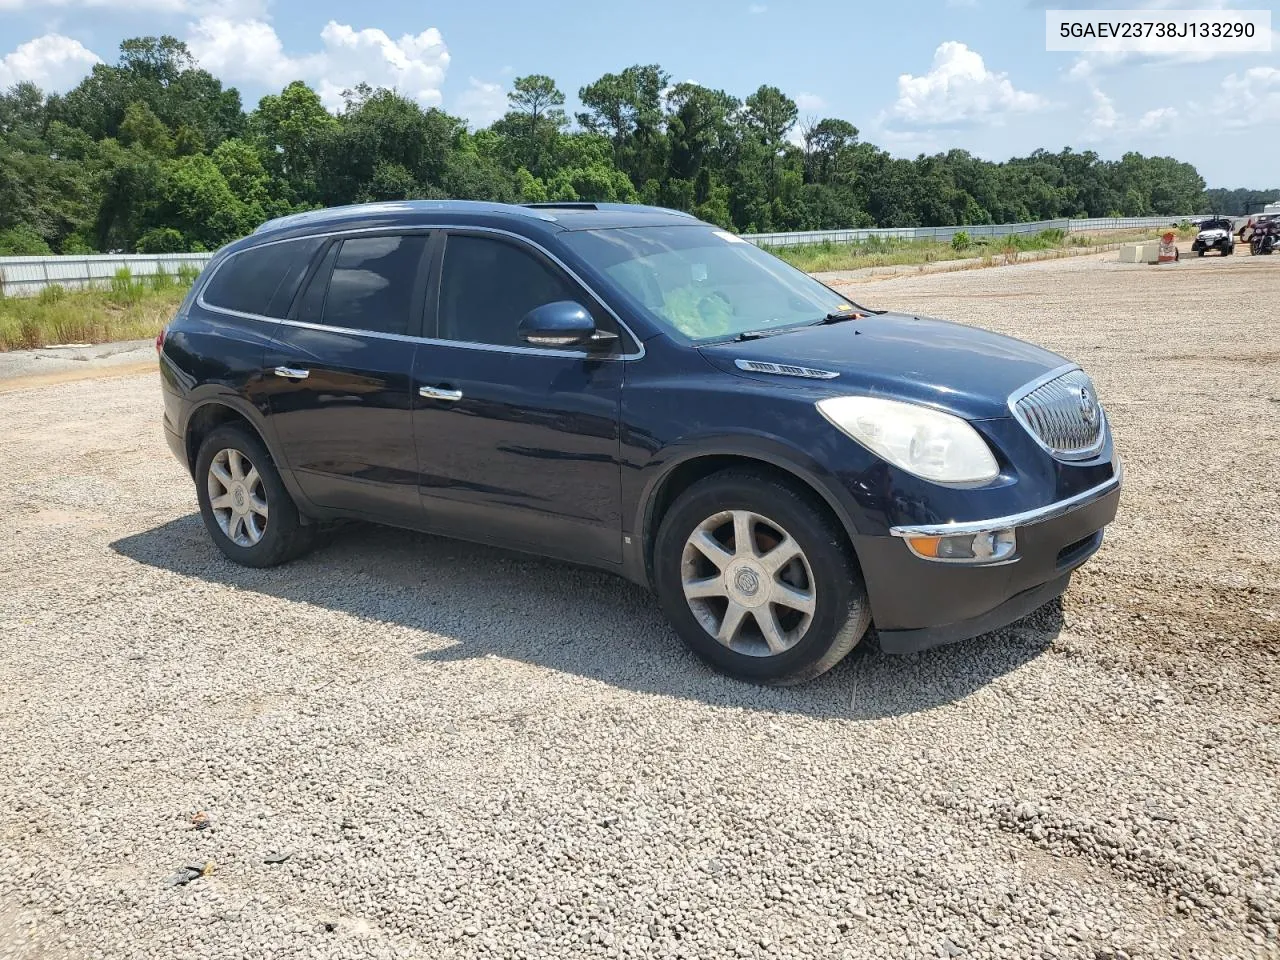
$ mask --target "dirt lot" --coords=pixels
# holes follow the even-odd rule
[[[907,659],[860,652],[828,676],[797,690],[759,690],[713,676],[684,653],[643,592],[606,576],[401,532],[358,528],[288,569],[252,572],[221,560],[195,517],[192,486],[162,444],[154,375],[35,385],[0,396],[0,774],[0,958],[245,957],[1280,957],[1280,258],[1193,259],[1171,268],[1121,266],[1111,255],[849,285],[856,300],[957,319],[1035,340],[1078,360],[1095,376],[1129,474],[1120,514],[1099,556],[1078,575],[1064,603],[1002,632]],[[208,875],[172,886],[187,864]]]

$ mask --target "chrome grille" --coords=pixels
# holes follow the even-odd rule
[[[1105,415],[1097,399],[1091,379],[1080,369],[1072,369],[1044,382],[1030,384],[1027,389],[1011,398],[1010,406],[1019,421],[1054,456],[1066,459],[1080,459],[1095,454],[1102,445],[1105,427]]]

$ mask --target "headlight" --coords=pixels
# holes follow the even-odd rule
[[[915,404],[873,397],[847,396],[820,400],[816,405],[820,413],[836,427],[887,461],[915,475],[934,482],[958,484],[983,482],[997,477],[999,469],[993,454],[981,436],[963,419]]]

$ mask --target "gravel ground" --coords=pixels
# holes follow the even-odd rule
[[[0,396],[0,638],[0,958],[573,957],[1280,957],[1280,582],[1277,441],[1280,437],[1280,258],[1126,268],[1109,256],[891,280],[851,288],[860,301],[948,316],[1038,340],[1086,364],[1108,405],[1128,471],[1128,489],[1107,544],[1060,604],[1000,633],[903,659],[862,651],[802,689],[761,690],[713,676],[682,650],[645,593],[604,575],[393,530],[354,527],[291,568],[254,572],[222,561],[195,516],[192,485],[163,447],[155,376],[127,376],[16,390]]]
[[[153,340],[136,340],[102,344],[81,344],[54,346],[37,349],[0,352],[0,380],[39,375],[71,374],[79,377],[87,368],[102,369],[133,365],[145,360],[155,361],[155,352]]]

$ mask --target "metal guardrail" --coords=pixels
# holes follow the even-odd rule
[[[771,247],[826,243],[858,243],[872,239],[921,240],[948,242],[961,230],[971,238],[993,238],[1024,234],[1033,234],[1050,229],[1060,229],[1067,233],[1097,232],[1102,230],[1151,228],[1170,225],[1188,218],[1182,217],[1130,217],[1126,218],[1058,219],[1026,223],[956,225],[950,226],[827,230],[743,235],[743,239],[763,247]]]
[[[212,253],[154,255],[128,254],[0,257],[0,294],[11,296],[36,295],[43,288],[57,284],[66,288],[109,287],[118,269],[127,268],[134,277],[153,275],[161,271],[176,275],[182,267],[201,269],[214,257]],[[1188,218],[1168,217],[1134,217],[1128,218],[1059,219],[1027,223],[958,225],[954,226],[826,230],[742,235],[744,239],[763,248],[822,243],[858,243],[874,238],[950,242],[957,232],[964,231],[971,238],[993,238],[1058,229],[1071,233],[1167,226]]]

